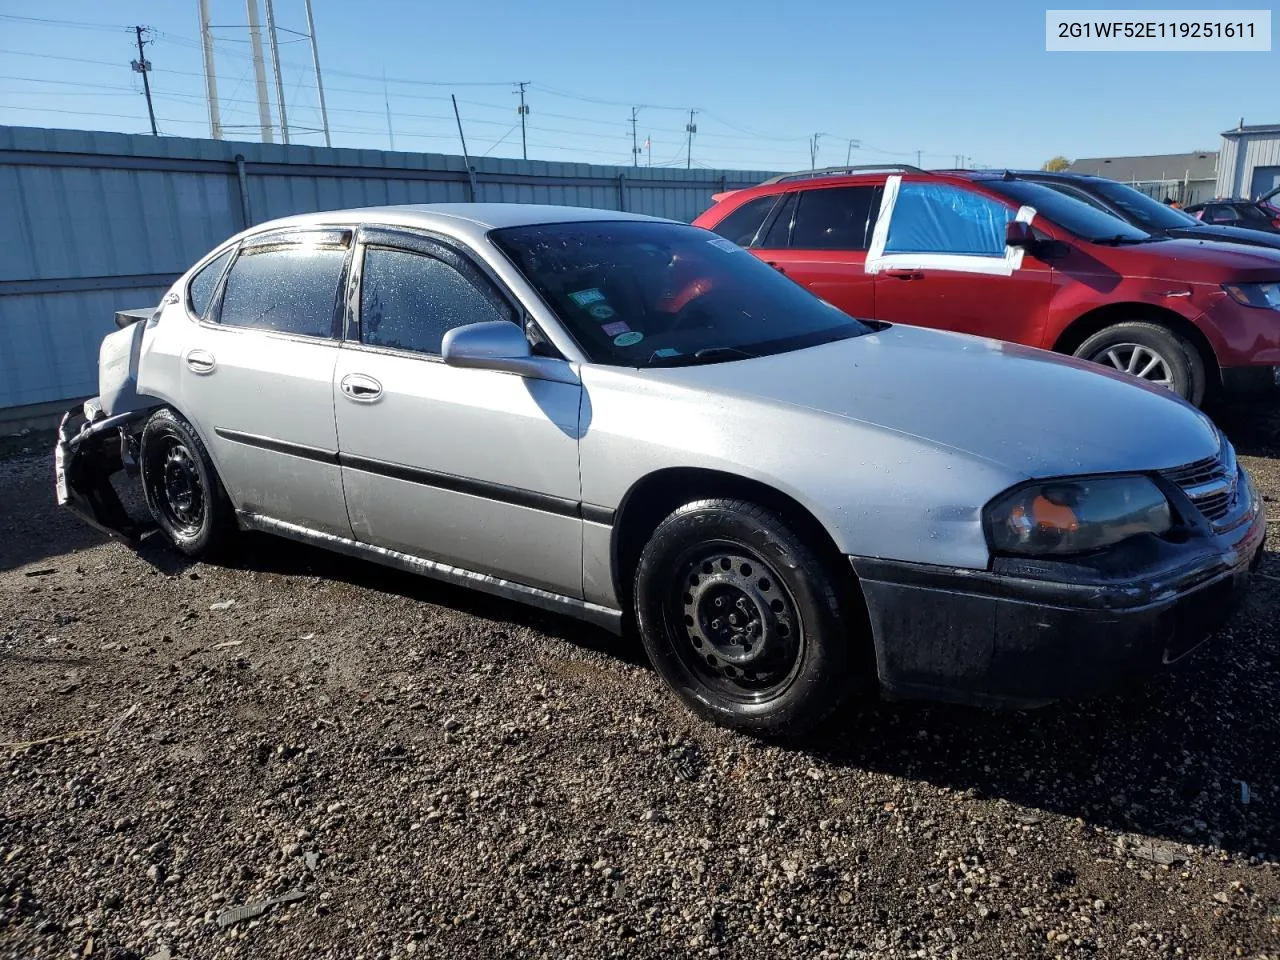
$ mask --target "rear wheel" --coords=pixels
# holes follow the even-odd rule
[[[1151,322],[1134,321],[1116,324],[1105,328],[1087,339],[1075,350],[1074,355],[1126,373],[1170,390],[1197,406],[1203,401],[1206,388],[1206,376],[1204,363],[1197,348],[1184,337],[1165,326]]]
[[[678,509],[658,526],[642,553],[635,580],[636,613],[643,641],[656,669],[690,707],[703,716],[730,727],[762,735],[800,734],[820,723],[845,701],[855,685],[853,645],[839,600],[838,575],[784,520],[758,505],[743,501],[715,499],[693,502]]]
[[[222,554],[229,545],[237,530],[233,509],[204,445],[190,424],[172,410],[162,408],[150,417],[143,429],[140,453],[142,482],[147,505],[156,523],[176,548],[190,557],[207,560]]]

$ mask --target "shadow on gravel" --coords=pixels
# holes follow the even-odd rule
[[[1087,823],[1185,842],[1214,842],[1235,855],[1280,857],[1280,642],[1272,614],[1280,597],[1280,578],[1255,581],[1253,596],[1220,633],[1184,663],[1139,685],[1127,694],[1084,702],[1058,704],[1037,711],[1005,712],[909,703],[871,705],[854,712],[843,731],[811,747],[814,754],[829,763],[877,771],[1084,819]],[[1269,553],[1263,565],[1280,573],[1280,555]]]
[[[527,627],[586,649],[594,650],[636,665],[647,665],[648,661],[639,643],[567,616],[546,612],[532,607],[351,557],[281,538],[262,534],[245,534],[237,556],[229,561],[229,567],[290,576],[312,576],[343,582],[366,589],[398,595],[420,602],[433,604],[485,620]]]

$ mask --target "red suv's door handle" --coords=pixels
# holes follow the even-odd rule
[[[887,276],[902,280],[914,280],[923,279],[924,275],[922,271],[904,270],[886,270],[885,273]]]
[[[767,264],[772,267],[780,273],[785,274],[786,272],[783,266],[782,266],[776,262],[770,261],[766,261]]]

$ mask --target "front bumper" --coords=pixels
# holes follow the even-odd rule
[[[1266,520],[1260,505],[1229,534],[1191,538],[1178,545],[1143,537],[1107,575],[1084,574],[1071,582],[857,557],[850,558],[861,585],[871,620],[881,690],[890,698],[922,698],[983,705],[1025,707],[1110,692],[1178,660],[1200,645],[1228,616],[1245,591],[1251,571],[1261,559]]]

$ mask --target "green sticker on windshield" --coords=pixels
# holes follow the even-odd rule
[[[606,303],[601,302],[593,304],[587,308],[589,314],[595,319],[599,321],[603,321],[608,320],[615,315],[615,310]]]
[[[679,356],[682,354],[679,350],[672,348],[661,348],[653,352],[655,357],[666,358]]]
[[[634,345],[642,341],[644,336],[641,332],[635,331],[629,331],[614,338],[613,345],[620,347],[626,347]]]
[[[577,305],[584,308],[591,304],[606,300],[602,292],[595,288],[590,288],[585,290],[569,293],[569,298]]]

